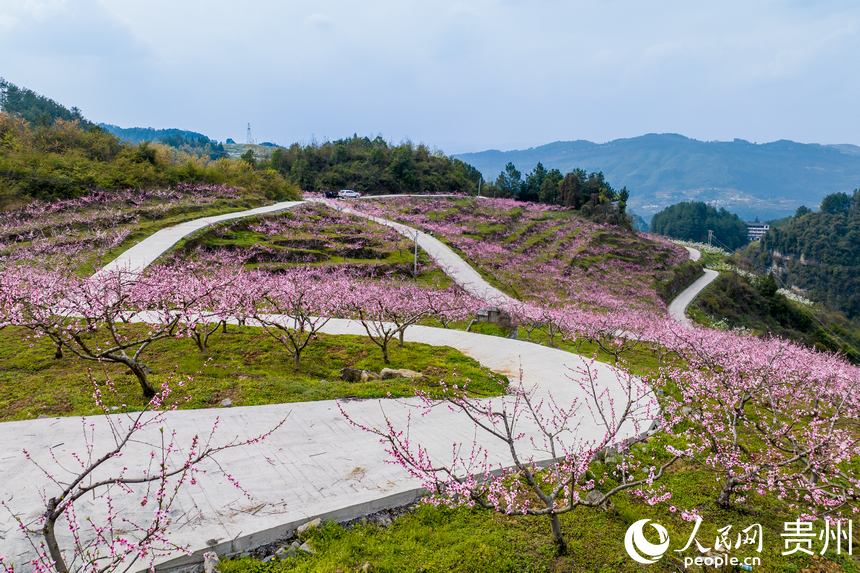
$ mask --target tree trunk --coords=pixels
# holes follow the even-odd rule
[[[221,321],[222,331],[222,333],[227,333],[227,324],[226,319],[225,321]]]
[[[48,508],[46,512],[46,520],[42,530],[48,550],[50,556],[54,563],[54,566],[57,573],[68,573],[68,569],[65,563],[55,535],[55,520],[50,517],[56,507],[57,502],[56,498],[51,498],[48,503]]]
[[[150,399],[154,397],[156,393],[154,388],[149,383],[147,374],[143,366],[134,362],[127,363],[127,365],[137,378],[139,382],[145,398]]]
[[[381,344],[382,353],[383,353],[384,364],[389,365],[390,363],[388,348],[388,341],[386,341]]]
[[[560,523],[557,514],[553,513],[549,515],[552,529],[553,539],[556,546],[557,555],[567,555],[567,546],[562,533]]]
[[[403,348],[404,342],[404,334],[405,328],[403,328],[399,330],[398,340],[399,338],[399,346]]]
[[[206,351],[206,341],[203,335],[199,333],[195,333],[194,338],[200,352],[202,353]]]
[[[738,482],[733,478],[728,478],[725,483],[717,499],[717,505],[724,509],[729,509],[731,506],[731,498],[734,493],[734,489]]]
[[[54,357],[55,359],[59,359],[63,358],[62,344],[61,343],[57,343]]]

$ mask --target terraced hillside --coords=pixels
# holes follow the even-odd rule
[[[84,274],[94,271],[126,248],[159,229],[190,219],[255,207],[270,202],[263,194],[244,191],[222,185],[184,184],[171,188],[133,189],[91,193],[79,198],[48,202],[34,201],[22,207],[3,211],[0,215],[0,263],[35,262],[45,265],[71,265]]]
[[[517,298],[554,304],[576,304],[588,307],[662,309],[663,302],[658,294],[657,283],[666,280],[676,267],[687,259],[686,250],[659,239],[636,234],[617,227],[593,223],[568,210],[543,205],[496,199],[403,197],[361,201],[354,204],[357,209],[411,225],[433,234],[453,247],[495,285]]]
[[[307,203],[285,212],[270,216],[240,220],[209,230],[182,243],[171,256],[175,259],[200,259],[215,263],[227,261],[239,262],[250,268],[278,271],[298,267],[322,267],[348,270],[356,276],[392,279],[412,279],[414,259],[414,243],[394,230],[359,217],[346,214],[316,203]],[[444,288],[451,285],[451,281],[423,250],[418,250],[418,283],[425,287]]]

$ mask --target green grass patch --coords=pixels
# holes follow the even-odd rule
[[[696,538],[707,547],[713,547],[719,529],[730,524],[732,542],[742,529],[757,523],[763,527],[763,551],[759,555],[749,545],[731,553],[738,557],[761,556],[763,566],[754,570],[771,572],[830,571],[858,572],[858,564],[851,557],[828,554],[827,569],[808,569],[812,565],[825,566],[825,560],[801,555],[781,556],[783,523],[797,519],[797,514],[773,497],[757,498],[739,509],[722,510],[713,503],[716,489],[711,473],[695,466],[680,465],[670,471],[665,480],[674,494],[670,502],[651,507],[631,495],[617,496],[607,510],[581,508],[561,516],[562,529],[569,546],[568,554],[560,557],[555,554],[547,518],[540,517],[507,516],[480,509],[450,509],[421,505],[399,517],[388,528],[368,523],[347,527],[329,523],[303,536],[316,553],[266,563],[250,558],[221,561],[221,573],[318,573],[363,571],[420,573],[477,572],[594,572],[607,573],[644,571],[643,567],[628,557],[623,544],[626,528],[637,519],[649,518],[667,527],[670,539],[669,553],[646,570],[663,573],[683,571],[681,557],[701,555],[694,547],[679,555],[674,550],[684,547],[694,526],[680,517],[681,509],[698,508],[704,520]],[[650,457],[661,444],[659,438],[638,453]]]
[[[659,297],[668,304],[679,294],[686,288],[695,282],[703,273],[702,265],[698,262],[688,260],[675,267],[671,268],[657,276],[655,279],[655,289]]]
[[[143,361],[151,370],[151,381],[156,385],[169,378],[179,376],[192,378],[183,389],[177,389],[176,397],[191,397],[181,408],[201,408],[217,406],[227,397],[236,405],[254,405],[345,398],[375,398],[412,396],[417,389],[439,396],[439,381],[463,385],[468,380],[470,393],[477,396],[501,395],[507,379],[490,371],[471,358],[452,348],[413,343],[391,345],[391,367],[412,369],[425,374],[419,381],[396,379],[351,383],[340,379],[340,370],[346,366],[379,372],[384,366],[381,351],[366,336],[322,335],[307,348],[298,369],[293,365],[291,355],[277,342],[258,328],[229,326],[227,333],[213,334],[208,352],[202,354],[191,339],[170,339],[157,341],[144,354]],[[103,382],[109,378],[116,383],[117,395],[108,397],[109,405],[125,405],[132,410],[145,405],[136,379],[120,365],[84,361],[68,353],[62,359],[55,359],[53,347],[44,339],[28,339],[23,329],[7,328],[0,332],[0,384],[4,390],[0,398],[0,421],[99,413],[92,400],[93,387],[87,369],[96,381]]]
[[[417,277],[413,277],[414,245],[411,240],[382,225],[357,217],[340,213],[322,205],[306,204],[278,214],[232,221],[198,232],[180,242],[162,260],[172,257],[188,258],[215,252],[240,253],[245,259],[246,267],[277,271],[299,266],[306,267],[346,266],[370,276],[388,276],[412,280],[427,288],[445,288],[453,282],[439,269],[425,251],[419,249]]]
[[[778,293],[764,292],[745,277],[733,272],[721,272],[719,276],[698,295],[691,305],[688,312],[691,318],[704,325],[728,329],[735,328],[747,329],[757,335],[771,334],[792,340],[816,349],[842,353],[847,359],[855,363],[860,362],[860,327],[840,314],[820,307],[810,307],[790,300]]]

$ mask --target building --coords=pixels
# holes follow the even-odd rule
[[[756,241],[761,239],[765,235],[769,229],[769,224],[765,223],[757,222],[747,222],[748,236],[748,240],[752,241]]]

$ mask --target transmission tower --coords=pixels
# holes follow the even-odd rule
[[[246,143],[249,144],[254,144],[255,142],[252,135],[251,124],[247,122],[246,139]]]

